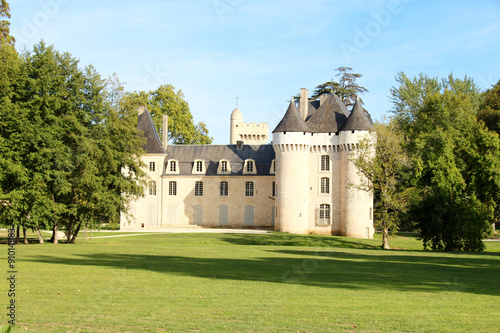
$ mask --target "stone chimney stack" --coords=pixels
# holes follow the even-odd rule
[[[168,141],[168,116],[167,114],[163,114],[163,119],[162,117],[163,122],[162,127],[162,144],[164,149],[168,148],[167,147]]]
[[[300,98],[299,105],[299,111],[302,118],[303,119],[305,120],[308,114],[308,90],[305,88],[301,88]]]
[[[320,106],[324,104],[323,103],[327,100],[325,99],[329,96],[327,95],[320,95]]]
[[[138,109],[138,114],[139,116],[143,114],[147,109],[147,107],[145,106],[138,106],[137,111]]]

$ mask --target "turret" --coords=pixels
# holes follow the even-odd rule
[[[373,238],[374,229],[373,226],[373,193],[357,189],[356,185],[361,184],[362,179],[355,165],[350,159],[353,158],[352,153],[358,146],[361,141],[366,138],[375,140],[374,133],[374,127],[365,112],[358,98],[352,111],[344,125],[341,127],[339,142],[344,150],[342,157],[342,186],[344,193],[342,203],[342,234],[348,237],[365,238]]]
[[[240,110],[236,107],[231,114],[230,123],[230,144],[236,144],[239,139],[238,133],[237,132],[237,128],[238,124],[243,123],[243,116]]]
[[[278,191],[278,196],[276,200],[277,211],[276,230],[293,233],[308,233],[308,225],[309,215],[308,211],[309,195],[309,181],[308,177],[309,167],[310,131],[292,100],[285,115],[273,132],[273,145],[278,163],[278,168],[276,174],[276,180]]]

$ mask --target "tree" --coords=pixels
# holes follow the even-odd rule
[[[440,250],[477,251],[484,249],[483,239],[490,231],[496,205],[495,198],[500,189],[500,141],[498,136],[488,131],[476,117],[481,97],[478,88],[470,78],[456,79],[451,75],[441,81],[421,74],[418,78],[410,79],[400,72],[397,78],[400,86],[391,90],[394,103],[393,111],[399,129],[406,139],[405,149],[412,158],[412,183],[419,192],[419,199],[412,203],[409,213],[419,227],[425,248]]]
[[[162,119],[164,114],[168,114],[168,139],[175,144],[209,144],[214,140],[208,136],[208,131],[205,124],[200,122],[196,126],[193,122],[193,117],[189,109],[188,103],[185,100],[182,91],[175,92],[175,88],[171,85],[162,85],[155,90],[147,93],[143,91],[126,94],[123,100],[122,107],[128,110],[136,110],[138,106],[146,105],[152,117],[160,137],[162,137],[163,133]]]
[[[0,42],[1,44],[5,43],[6,44],[13,45],[15,41],[15,38],[10,35],[10,22],[6,20],[2,19],[1,21],[0,19]],[[9,5],[6,0],[0,0],[0,18],[11,18]]]
[[[69,242],[74,242],[83,223],[97,224],[103,221],[118,222],[120,211],[125,212],[130,198],[143,194],[144,174],[140,160],[143,141],[138,132],[136,114],[119,113],[118,109],[112,107],[111,97],[106,93],[106,83],[92,67],[80,71],[77,60],[68,53],[61,53],[42,42],[35,46],[33,52],[24,54],[19,60],[17,80],[9,84],[10,98],[2,100],[10,105],[9,110],[2,109],[3,115],[0,127],[0,148],[4,154],[0,158],[2,169],[0,173],[1,199],[0,215],[24,228],[37,228],[41,226],[53,229],[53,242],[58,243],[58,228],[64,225]]]
[[[322,95],[328,94],[332,93],[337,95],[344,103],[348,108],[352,108],[356,102],[358,95],[369,91],[365,88],[360,86],[356,83],[356,79],[361,78],[363,74],[349,73],[352,72],[352,68],[348,67],[340,67],[336,69],[337,73],[335,76],[339,78],[339,82],[331,81],[326,82],[317,86],[311,97],[313,99],[315,99]]]
[[[500,135],[500,80],[491,88],[487,90],[482,94],[483,100],[480,106],[478,114],[478,118],[484,122],[488,129],[495,132]]]
[[[359,148],[352,153],[351,160],[357,168],[362,180],[361,184],[357,185],[358,189],[373,192],[375,197],[374,206],[375,227],[382,230],[382,248],[386,249],[390,249],[389,242],[389,231],[396,232],[398,229],[401,214],[405,211],[408,195],[410,189],[405,181],[405,176],[408,169],[410,161],[403,149],[403,140],[400,134],[396,133],[394,121],[386,124],[382,123],[375,124],[376,134],[376,141],[372,137],[368,137],[361,140]]]

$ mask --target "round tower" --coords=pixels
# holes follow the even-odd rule
[[[356,149],[361,141],[367,138],[374,139],[374,128],[358,100],[347,120],[340,132],[339,143],[343,149],[342,156],[342,186],[341,191],[343,191],[341,203],[342,217],[341,222],[342,234],[348,237],[363,238],[373,238],[374,231],[373,222],[373,192],[361,190],[356,186],[361,184],[363,176],[359,174],[357,168],[351,160]]]
[[[276,173],[276,179],[278,194],[276,200],[277,214],[275,230],[291,233],[305,234],[309,232],[308,227],[309,187],[309,176],[308,178],[309,167],[310,134],[307,126],[301,117],[293,101],[292,101],[284,117],[273,132],[273,145],[276,155],[278,166]]]
[[[236,144],[239,138],[238,137],[238,132],[236,128],[239,124],[243,122],[243,116],[241,111],[236,107],[231,114],[230,123],[230,144]]]

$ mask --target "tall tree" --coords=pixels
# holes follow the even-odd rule
[[[5,19],[5,18],[10,19],[11,17],[10,12],[10,8],[8,2],[5,0],[0,0],[0,18],[4,18],[0,20],[0,43],[5,43],[11,45],[13,45],[15,41],[15,38],[10,35],[10,22]]]
[[[375,228],[382,230],[382,248],[386,249],[390,249],[389,242],[389,231],[396,232],[399,226],[401,215],[406,210],[408,195],[410,188],[406,180],[406,175],[410,165],[410,160],[403,149],[403,137],[395,130],[395,123],[393,121],[386,123],[375,123],[376,132],[374,133],[376,140],[371,137],[362,139],[358,149],[351,154],[351,160],[357,168],[359,173],[363,176],[361,184],[357,185],[358,189],[374,192],[374,214]]]
[[[483,100],[481,104],[479,109],[478,118],[484,122],[488,129],[495,132],[500,135],[500,80],[491,88],[487,90],[482,94]]]
[[[136,113],[130,115],[113,108],[111,99],[106,92],[106,83],[91,66],[84,71],[79,69],[77,60],[67,53],[61,53],[42,42],[35,46],[33,51],[22,56],[17,70],[19,79],[10,84],[11,96],[5,103],[11,103],[9,110],[2,109],[4,116],[0,125],[0,149],[7,154],[0,156],[0,164],[4,167],[0,173],[1,201],[0,214],[26,228],[51,227],[53,231],[53,242],[58,243],[58,230],[61,225],[65,227],[69,242],[74,242],[82,223],[118,222],[120,211],[125,212],[130,198],[143,194],[144,176],[139,158],[142,153],[141,147],[143,142],[136,128]]]
[[[494,216],[496,194],[500,191],[500,141],[498,136],[488,131],[476,117],[481,96],[478,88],[470,78],[456,79],[451,75],[441,81],[421,74],[418,78],[410,79],[400,72],[397,78],[400,86],[391,90],[394,103],[394,113],[400,129],[407,140],[405,148],[413,160],[412,180],[419,192],[419,199],[412,204],[410,214],[419,227],[424,246],[437,250],[449,250],[472,251],[485,249],[482,239],[491,231],[491,222]]]
[[[126,94],[123,101],[122,106],[128,110],[136,110],[138,106],[146,105],[152,117],[158,132],[161,138],[163,132],[162,119],[164,114],[168,115],[168,139],[175,144],[210,144],[213,140],[208,134],[205,124],[201,122],[196,125],[193,122],[193,118],[188,105],[181,90],[176,92],[172,85],[162,85],[155,90],[148,92],[143,91]]]
[[[362,77],[362,74],[352,73],[352,67],[338,67],[335,76],[339,78],[337,83],[333,80],[324,83],[317,86],[311,97],[313,99],[315,99],[322,95],[333,93],[337,95],[344,103],[348,108],[352,108],[356,102],[358,95],[369,91],[367,89],[357,84],[356,80]]]

